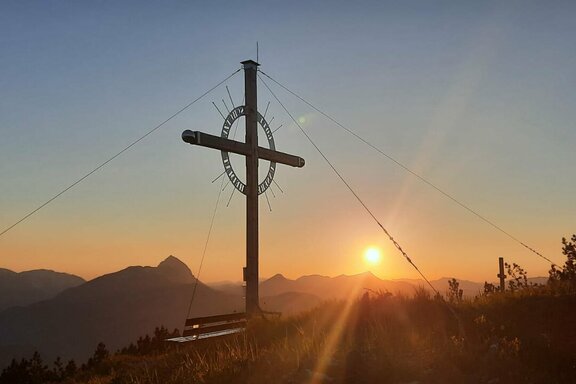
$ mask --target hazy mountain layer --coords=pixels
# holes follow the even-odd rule
[[[400,281],[394,281],[382,280],[375,276],[369,272],[356,275],[341,275],[333,278],[324,276],[316,275],[304,276],[295,280],[287,279],[283,275],[278,274],[260,284],[261,297],[283,294],[289,292],[304,293],[314,295],[324,300],[354,298],[368,291],[375,292],[389,292],[394,294],[399,293],[410,295],[414,293],[415,285]]]
[[[102,341],[112,350],[125,346],[139,337],[152,332],[156,326],[163,325],[171,329],[178,327],[182,329],[186,316],[195,279],[187,266],[174,257],[170,257],[155,267],[130,267],[118,272],[102,276],[79,286],[64,291],[54,298],[25,307],[11,308],[0,313],[0,366],[6,364],[12,356],[30,356],[35,349],[50,360],[58,355],[66,359],[73,358],[83,361],[90,356],[98,342]],[[244,309],[241,298],[218,292],[199,282],[191,312],[192,316],[226,313]]]
[[[0,269],[0,311],[10,307],[19,306],[25,306],[33,303],[52,298],[66,289],[84,284],[85,280],[77,276],[69,274],[56,272],[49,270],[34,270],[17,273],[7,269]]]

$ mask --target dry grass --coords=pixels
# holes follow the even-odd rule
[[[423,290],[412,298],[375,295],[351,303],[331,302],[297,317],[254,321],[245,333],[216,340],[209,340],[176,347],[144,356],[116,355],[107,362],[109,374],[77,382],[98,384],[271,383],[496,383],[512,382],[533,383],[567,383],[576,381],[576,332],[573,326],[576,322],[576,297],[538,294],[499,295],[447,306],[444,302],[433,298]]]

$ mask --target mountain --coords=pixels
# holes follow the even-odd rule
[[[164,325],[169,329],[182,328],[190,301],[195,279],[187,266],[175,257],[170,256],[156,267],[133,266],[115,273],[105,275],[64,291],[53,298],[24,307],[14,307],[0,312],[0,366],[9,362],[10,357],[29,356],[36,349],[49,361],[57,356],[85,361],[93,352],[98,342],[103,341],[111,351],[127,345],[139,337],[152,332],[156,326]],[[225,294],[214,290],[199,282],[197,288],[190,316],[211,315],[243,310],[243,302],[240,297]]]
[[[463,289],[463,297],[473,297],[478,295],[482,293],[484,289],[484,283],[475,282],[466,280],[457,279],[459,284],[459,289]],[[430,281],[433,287],[442,295],[446,295],[449,289],[449,282],[452,278],[444,277],[439,279]],[[422,280],[421,283],[426,289],[430,287]]]
[[[323,300],[354,298],[362,294],[367,291],[399,293],[409,295],[413,294],[415,286],[406,282],[382,280],[377,277],[370,272],[354,275],[341,275],[333,278],[319,275],[311,275],[301,277],[295,280],[287,279],[283,275],[278,274],[265,281],[260,284],[260,293],[262,297],[279,295],[290,292],[297,293],[301,293],[313,295]]]
[[[484,282],[479,282],[457,279],[459,284],[459,288],[463,290],[463,297],[474,297],[484,292]],[[444,277],[439,279],[430,281],[431,285],[442,295],[446,295],[449,288],[449,282],[452,278]],[[430,288],[426,282],[420,279],[399,279],[394,281],[404,282],[417,286],[421,286],[430,291]],[[548,277],[535,277],[527,279],[529,284],[537,284],[544,285],[548,282]],[[499,282],[491,282],[497,287],[499,286]]]
[[[335,277],[330,277],[319,275],[313,275],[303,276],[295,280],[288,279],[281,274],[277,274],[261,282],[259,288],[261,308],[266,311],[280,312],[284,315],[291,315],[311,309],[326,300],[355,298],[367,291],[399,293],[408,295],[412,295],[416,289],[414,285],[404,282],[381,280],[371,273],[368,272],[356,275],[342,275]],[[210,285],[215,289],[237,296],[244,296],[244,290],[240,283],[222,282]]]
[[[47,270],[34,270],[17,273],[7,269],[0,269],[0,311],[13,306],[25,306],[33,303],[52,298],[66,289],[78,286],[86,282],[84,279],[74,275]]]
[[[276,308],[282,308],[283,313],[293,313],[310,308],[314,301],[309,297],[302,297],[296,300],[294,295],[290,301],[285,297],[277,297],[288,293],[312,295],[319,300],[344,299],[360,295],[367,291],[398,293],[410,296],[414,294],[417,287],[422,287],[430,291],[430,288],[426,282],[420,279],[381,280],[370,272],[366,272],[358,275],[342,275],[335,277],[316,275],[303,276],[295,280],[289,279],[278,273],[260,284],[260,293],[262,304],[267,300]],[[483,292],[485,283],[457,279],[465,297],[473,297]],[[432,286],[442,295],[446,295],[449,287],[448,281],[452,279],[445,277],[431,281]],[[528,278],[528,283],[539,284],[546,284],[547,278],[542,277]],[[269,309],[278,311],[281,309]]]
[[[244,296],[245,288],[241,282],[223,281],[215,282],[207,283],[208,286],[218,291],[234,295]]]
[[[264,311],[281,313],[284,316],[288,316],[297,314],[303,311],[309,310],[317,306],[323,302],[323,300],[317,296],[312,294],[297,292],[286,292],[277,295],[261,297],[260,300],[261,307]]]
[[[28,280],[36,282],[34,286],[44,293],[53,288],[61,290],[54,297],[35,302],[27,306],[13,306],[0,312],[0,368],[8,363],[12,357],[29,357],[37,349],[46,361],[53,361],[58,355],[65,360],[73,358],[80,362],[85,361],[93,352],[97,344],[102,341],[113,351],[135,341],[139,337],[152,332],[156,326],[165,325],[168,329],[181,328],[187,315],[192,293],[196,280],[187,266],[175,257],[169,256],[156,267],[133,266],[86,282],[74,276],[47,271],[31,271],[18,274],[7,270],[0,270],[0,282],[17,281],[15,275],[24,275]],[[332,277],[317,275],[304,276],[295,280],[289,279],[280,274],[261,282],[260,287],[261,305],[264,310],[281,312],[288,315],[312,308],[325,300],[355,298],[367,291],[399,293],[412,296],[417,285],[424,286],[423,281],[394,281],[382,280],[368,272],[363,274]],[[243,290],[240,284],[226,282],[219,284],[224,291],[218,291],[198,281],[195,297],[191,306],[190,317],[239,312],[244,310]],[[483,284],[465,281],[459,281],[466,294],[476,294],[483,288]],[[442,294],[448,289],[448,277],[431,282]],[[15,284],[1,285],[3,296],[6,289],[12,289],[13,295],[19,294],[14,289]],[[62,281],[77,285],[68,288]]]
[[[294,315],[313,308],[319,305],[323,300],[319,297],[315,295],[307,293],[290,291],[286,293],[284,289],[278,289],[279,294],[267,295],[260,290],[260,305],[262,310],[266,312],[273,312],[280,313],[285,316]],[[239,282],[222,281],[220,282],[213,282],[209,284],[210,287],[221,292],[240,297],[244,300],[245,292],[245,288],[243,284]],[[270,284],[274,283],[275,277],[267,280],[262,280],[260,286],[262,286],[262,282],[266,281]],[[275,275],[279,276],[284,279],[282,275]]]

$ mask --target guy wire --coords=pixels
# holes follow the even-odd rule
[[[400,245],[380,222],[369,208],[345,179],[321,150],[302,127],[270,88],[264,80],[259,76],[260,79],[267,89],[281,106],[295,124],[301,131],[316,150],[324,159],[337,176],[354,196],[376,223],[380,227],[397,249],[414,268],[437,295],[439,295],[439,293],[426,276],[421,271],[411,259]]]
[[[115,159],[147,137],[174,118],[200,100],[232,77],[242,69],[240,68],[208,90],[170,116],[143,135],[106,160],[77,180],[43,203],[11,225],[0,232],[0,237],[2,236],[13,228],[27,219],[59,197],[83,181]]]
[[[557,268],[561,268],[556,263],[525,243],[490,220],[454,197],[450,194],[434,184],[405,165],[373,144],[342,124],[334,118],[318,108],[305,99],[274,79],[263,71],[259,70],[259,73],[261,73],[283,89],[325,117],[360,141],[390,160],[398,166],[408,172],[446,197],[455,203],[513,240],[539,257],[547,261]]]

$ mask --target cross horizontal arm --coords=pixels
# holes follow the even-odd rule
[[[285,153],[268,149],[269,148],[258,147],[258,154],[259,158],[270,161],[295,167],[302,167],[305,165],[305,161],[303,158]]]
[[[234,153],[246,156],[251,156],[249,146],[244,143],[213,135],[207,134],[202,132],[186,130],[182,134],[182,139],[187,143],[211,148]]]
[[[249,146],[244,143],[233,140],[196,131],[185,130],[182,134],[182,140],[190,144],[197,145],[234,153],[246,156],[253,156],[249,149]],[[303,167],[305,163],[304,159],[300,157],[262,147],[257,148],[258,157],[261,159],[270,161],[295,167]]]

